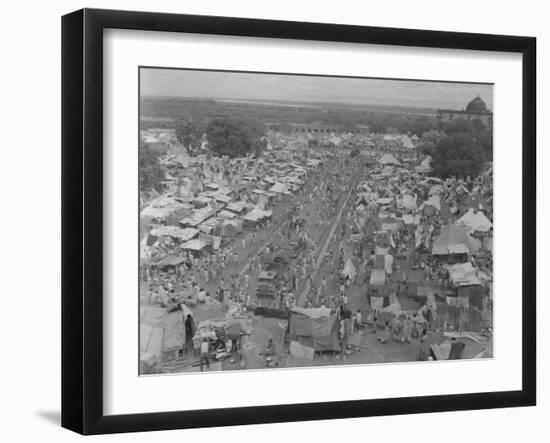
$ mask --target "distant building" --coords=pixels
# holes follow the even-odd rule
[[[459,110],[437,109],[437,117],[440,121],[447,122],[457,119],[470,120],[480,119],[485,126],[491,126],[493,119],[493,113],[487,109],[486,103],[478,96],[469,102],[464,110]]]
[[[293,132],[298,133],[316,134],[323,135],[321,134],[342,133],[346,133],[350,132],[356,134],[369,134],[369,126],[364,124],[356,124],[353,129],[349,128],[344,129],[341,125],[335,124],[331,125],[322,123],[314,123],[306,124],[292,123],[291,126]]]

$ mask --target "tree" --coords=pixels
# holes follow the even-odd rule
[[[493,157],[493,133],[491,128],[488,128],[476,136],[482,150],[483,150],[486,161],[492,161]]]
[[[428,155],[432,156],[437,146],[446,135],[442,132],[437,130],[429,130],[422,133],[420,141],[418,147],[422,153]]]
[[[468,133],[473,134],[482,132],[486,129],[483,123],[478,119],[471,120],[461,119],[456,119],[451,121],[444,124],[442,128],[446,135],[450,135],[460,133]]]
[[[283,121],[284,122],[270,124],[270,126],[273,131],[280,132],[286,135],[290,134],[292,131],[292,126],[290,123]]]
[[[425,133],[437,127],[437,124],[434,118],[429,118],[426,116],[419,116],[411,121],[408,126],[409,126],[409,130],[412,134],[416,134],[419,138]]]
[[[356,147],[352,149],[349,155],[351,157],[358,157],[356,156],[360,155],[360,151],[358,147]]]
[[[139,149],[139,179],[140,191],[145,194],[151,192],[152,190],[159,191],[162,187],[162,181],[165,178],[164,173],[159,161],[160,154],[156,151],[148,144],[141,139],[140,138]]]
[[[202,127],[195,122],[191,117],[183,115],[179,117],[176,122],[175,132],[178,139],[182,144],[186,148],[191,151],[195,150],[196,148],[200,147],[203,132]]]
[[[472,134],[464,133],[455,133],[441,140],[433,152],[432,165],[435,175],[444,178],[453,176],[460,177],[474,177],[479,174],[485,161],[484,153],[479,143]]]
[[[220,156],[226,155],[230,157],[244,156],[248,154],[258,154],[264,149],[267,144],[265,137],[266,132],[266,128],[264,124],[255,120],[248,120],[232,118],[217,118],[210,121],[207,127],[206,134],[209,146],[212,152]]]

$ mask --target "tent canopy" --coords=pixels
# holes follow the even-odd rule
[[[187,241],[191,239],[197,235],[199,231],[193,228],[182,228],[175,226],[161,226],[156,228],[151,231],[151,235],[158,237],[167,236],[173,237],[178,239],[182,241]]]
[[[336,315],[331,314],[329,309],[325,307],[325,311],[321,312],[322,308],[295,308],[290,312],[289,329],[289,337],[291,341],[296,341],[305,346],[311,347],[318,351],[339,351],[340,347],[338,333],[338,321]]]
[[[385,270],[378,269],[374,269],[371,271],[370,280],[370,285],[377,286],[384,286],[385,284],[385,280],[386,276],[385,274]]]
[[[470,254],[476,253],[480,247],[480,243],[468,233],[464,227],[452,224],[444,227],[441,233],[434,242],[432,249],[432,254],[437,255],[444,255],[465,253]]]
[[[383,155],[382,156],[377,162],[383,165],[389,165],[394,164],[392,165],[397,165],[401,164],[399,162],[392,154],[387,153]]]
[[[465,263],[446,266],[449,273],[449,278],[455,287],[478,285],[482,285],[482,282],[478,276],[476,268],[469,262]]]
[[[492,225],[491,221],[481,211],[477,211],[472,208],[470,208],[456,223],[467,228],[471,232],[477,231],[482,232],[487,232],[491,229]]]
[[[186,342],[184,319],[189,315],[193,316],[192,312],[184,305],[182,305],[183,311],[179,311],[169,312],[164,308],[149,306],[142,307],[140,311],[140,353],[145,354],[153,354],[158,361],[162,361],[164,352],[169,352],[183,347]]]
[[[351,259],[348,259],[346,263],[342,272],[342,275],[348,277],[353,280],[354,278],[355,280],[356,273],[356,269]]]
[[[286,194],[290,194],[288,187],[288,186],[280,182],[276,182],[269,190],[269,191],[277,193]]]

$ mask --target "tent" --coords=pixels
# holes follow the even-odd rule
[[[257,222],[263,219],[268,218],[272,215],[272,211],[265,211],[258,208],[254,208],[248,213],[243,217],[244,220],[252,222]]]
[[[193,239],[183,244],[181,247],[184,250],[201,251],[206,245],[206,243],[201,239]]]
[[[431,166],[432,157],[428,155],[422,161],[419,165],[415,167],[415,171],[418,173],[428,173],[432,171],[433,169]]]
[[[406,135],[402,135],[401,140],[404,148],[409,149],[414,149],[415,146],[410,138]]]
[[[382,165],[389,165],[394,164],[392,165],[397,165],[401,164],[399,162],[392,154],[386,153],[378,160],[378,163]]]
[[[458,224],[467,228],[471,234],[476,231],[485,233],[491,229],[492,225],[491,221],[480,211],[477,211],[471,208],[457,221],[457,225]]]
[[[167,236],[179,239],[181,241],[187,241],[195,237],[199,232],[197,229],[191,228],[187,228],[183,229],[179,227],[173,226],[161,226],[156,228],[151,231],[151,235],[158,237]]]
[[[180,256],[166,256],[157,262],[151,264],[154,266],[160,267],[177,266],[184,262],[186,260],[184,257]]]
[[[409,194],[405,194],[401,196],[403,197],[397,199],[397,203],[398,207],[410,210],[412,210],[416,209],[417,205],[416,199],[417,200],[416,196]]]
[[[480,285],[483,283],[479,277],[476,268],[469,262],[464,263],[446,266],[449,273],[449,279],[454,287],[468,286],[475,285]]]
[[[380,310],[384,307],[389,305],[389,297],[386,296],[384,289],[386,282],[386,275],[385,270],[381,269],[373,269],[371,272],[369,284],[370,284],[370,288],[369,292],[371,308],[376,310]]]
[[[350,280],[354,280],[356,275],[356,269],[351,259],[348,259],[346,263],[342,272],[343,277],[344,276],[349,276]]]
[[[149,306],[143,306],[140,310],[140,360],[144,360],[150,365],[155,362],[163,362],[177,358],[178,352],[186,345],[185,322],[185,318],[189,315],[193,316],[192,312],[183,304],[181,310],[169,312],[164,308]]]
[[[314,348],[315,351],[339,351],[340,348],[338,332],[339,326],[336,314],[331,314],[329,309],[317,308],[299,308],[295,307],[290,311],[289,326],[289,340],[297,342],[304,346]]]
[[[146,217],[164,220],[171,215],[179,211],[188,211],[193,207],[188,204],[182,203],[168,196],[160,196],[154,200],[150,201],[146,207],[141,210],[140,215],[142,217]]]
[[[465,254],[474,254],[480,249],[480,242],[471,236],[463,226],[452,224],[444,227],[441,233],[433,243],[432,252],[433,255]]]
[[[195,227],[202,223],[214,214],[215,211],[208,207],[196,210],[189,216],[179,221],[179,224],[183,227]]]
[[[290,194],[287,185],[284,184],[280,182],[276,182],[269,190],[271,192],[273,192],[283,194]]]
[[[240,201],[237,201],[230,203],[224,208],[239,215],[242,215],[247,209],[248,205],[246,202]]]

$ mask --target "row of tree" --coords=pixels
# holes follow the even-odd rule
[[[479,120],[454,120],[441,126],[441,130],[430,130],[423,133],[421,139],[421,150],[432,157],[432,165],[435,175],[444,178],[453,176],[458,177],[475,177],[480,173],[486,162],[493,160],[493,146],[492,127],[487,127]]]
[[[434,174],[443,178],[454,176],[459,177],[475,177],[480,173],[485,162],[492,161],[493,143],[491,127],[485,127],[480,120],[455,120],[434,126],[434,122],[429,118],[417,117],[411,125],[412,133],[421,135],[420,148],[422,152],[431,156]],[[198,123],[188,116],[177,119],[175,131],[178,139],[191,153],[200,150],[205,136],[211,153],[221,156],[225,155],[231,158],[253,154],[258,155],[266,146],[266,125],[259,120],[225,117],[211,119],[206,125]],[[140,173],[140,189],[144,192],[161,189],[164,178],[163,170],[159,163],[160,153],[140,139],[139,151]],[[289,131],[289,125],[282,122],[279,129]]]
[[[217,155],[222,156],[236,157],[251,154],[259,154],[265,147],[267,143],[265,137],[268,128],[261,121],[250,119],[244,119],[225,117],[211,119],[206,126],[196,122],[190,117],[186,116],[177,120],[175,130],[178,140],[189,150],[193,152],[201,148],[203,140],[203,134],[205,134],[210,151]]]

